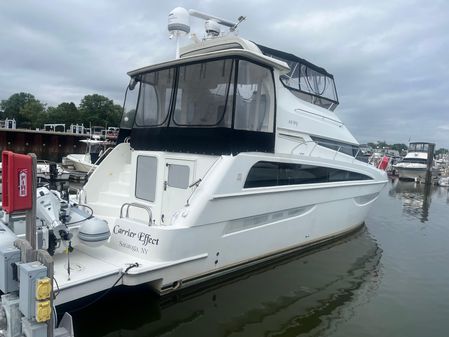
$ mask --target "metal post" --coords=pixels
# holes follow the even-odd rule
[[[433,159],[435,147],[435,144],[431,143],[430,143],[426,146],[428,146],[427,153],[427,167],[425,179],[425,184],[431,184],[432,182],[432,173]]]
[[[32,158],[32,184],[31,188],[32,200],[32,209],[26,211],[26,240],[30,243],[33,250],[37,250],[36,243],[36,191],[37,179],[36,175],[37,165],[37,159],[36,154],[32,153],[28,155]]]

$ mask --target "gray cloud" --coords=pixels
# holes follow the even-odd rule
[[[446,59],[449,51],[449,2],[436,0],[423,2],[399,0],[363,1],[255,1],[166,1],[162,3],[151,1],[99,1],[91,2],[70,0],[62,2],[22,0],[0,3],[0,58],[0,100],[20,91],[31,92],[40,100],[52,105],[65,101],[79,102],[84,95],[94,93],[106,95],[120,104],[128,80],[127,71],[172,57],[175,49],[175,43],[169,40],[166,28],[168,11],[178,6],[209,12],[225,18],[234,19],[240,15],[246,15],[248,20],[241,25],[240,34],[251,40],[296,54],[322,66],[335,75],[340,102],[337,112],[360,142],[382,140],[407,143],[409,139],[437,142],[437,147],[449,147],[449,95],[449,65]],[[201,32],[201,22],[192,20],[193,31]]]

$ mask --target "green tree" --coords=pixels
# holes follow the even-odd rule
[[[380,148],[384,148],[390,146],[384,141],[378,141],[377,143],[377,147]]]
[[[73,124],[79,124],[83,123],[81,114],[76,106],[73,102],[68,103],[64,102],[55,107],[49,107],[47,110],[48,116],[47,123],[62,123],[66,125],[66,128]]]
[[[20,127],[22,122],[20,112],[28,103],[35,102],[39,102],[32,94],[28,93],[20,92],[21,93],[16,93],[12,95],[6,100],[2,100],[0,104],[2,112],[1,118],[3,119],[8,118],[12,119],[12,118],[16,119],[18,127]]]
[[[449,152],[449,150],[445,148],[439,148],[439,149],[435,151],[435,155],[445,154]]]
[[[117,126],[119,125],[122,112],[122,108],[118,105],[114,104],[112,100],[104,96],[96,94],[86,95],[81,101],[79,108],[83,121],[85,126],[89,125],[96,126],[94,125],[103,126]]]
[[[401,154],[401,151],[406,151],[408,149],[407,145],[400,143],[401,144],[398,143],[391,145],[391,149],[399,151]]]
[[[17,119],[21,122],[17,125],[22,128],[30,128],[34,129],[37,128],[41,128],[43,124],[47,118],[47,114],[45,110],[45,106],[40,102],[38,100],[34,100],[27,103],[20,109]]]

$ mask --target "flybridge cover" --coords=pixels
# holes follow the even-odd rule
[[[287,75],[282,75],[280,79],[286,87],[292,90],[295,95],[302,99],[330,110],[334,110],[338,104],[338,98],[333,75],[327,72],[326,70],[292,54],[274,49],[261,45],[257,45],[263,54],[285,62],[290,66],[290,71]]]

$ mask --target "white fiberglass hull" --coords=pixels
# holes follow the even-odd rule
[[[110,223],[112,236],[107,247],[91,248],[80,246],[70,257],[72,265],[79,266],[71,271],[70,281],[67,280],[63,257],[55,268],[60,291],[56,304],[60,304],[102,290],[115,279],[131,264],[136,262],[140,265],[129,270],[122,280],[124,285],[135,285],[149,282],[156,291],[164,293],[229,273],[237,270],[296,250],[300,250],[346,234],[362,225],[369,209],[384,185],[380,182],[376,183],[326,187],[293,189],[243,196],[221,196],[213,199],[211,212],[217,212],[217,218],[234,216],[233,220],[222,221],[193,227],[169,226],[153,226],[122,218]],[[101,273],[101,277],[92,277]]]
[[[396,166],[396,171],[397,169],[399,179],[408,180],[425,179],[427,170],[425,166],[423,167],[406,167]]]
[[[72,154],[67,156],[67,158],[71,163],[77,171],[84,172],[88,173],[95,169],[98,165],[93,164],[86,160],[86,155],[82,154]]]
[[[172,336],[195,335],[195,331],[222,317],[239,317],[240,321],[248,323],[243,330],[242,336],[256,336],[261,329],[253,330],[257,324],[250,324],[254,322],[255,312],[260,322],[270,321],[283,322],[287,325],[291,322],[291,317],[306,317],[317,324],[313,331],[321,335],[328,330],[326,323],[320,320],[323,311],[330,314],[329,308],[332,308],[333,315],[352,303],[354,291],[368,289],[379,273],[382,251],[367,231],[363,229],[350,237],[301,257],[292,257],[277,264],[245,275],[220,284],[209,291],[202,289],[182,293],[182,301],[175,300],[171,301],[158,301],[148,293],[146,295],[136,291],[127,293],[127,303],[132,304],[126,314],[137,321],[132,333],[136,336],[157,336],[162,331],[169,331]],[[106,316],[97,317],[96,325],[104,327],[102,334],[106,335],[111,331],[120,331],[126,334],[122,321],[122,311],[112,311]],[[160,305],[161,317],[170,317],[172,320],[156,320],[148,324],[148,302]],[[91,320],[90,312],[78,312],[78,322]],[[88,335],[90,331],[86,323],[85,331],[76,330],[79,335]],[[214,294],[213,306],[207,306]],[[173,324],[173,322],[183,322],[187,324]],[[202,313],[192,316],[192,312]],[[270,303],[269,308],[263,304]],[[231,296],[237,292],[239,296]],[[116,300],[122,300],[117,295]],[[368,295],[370,291],[362,293]]]

